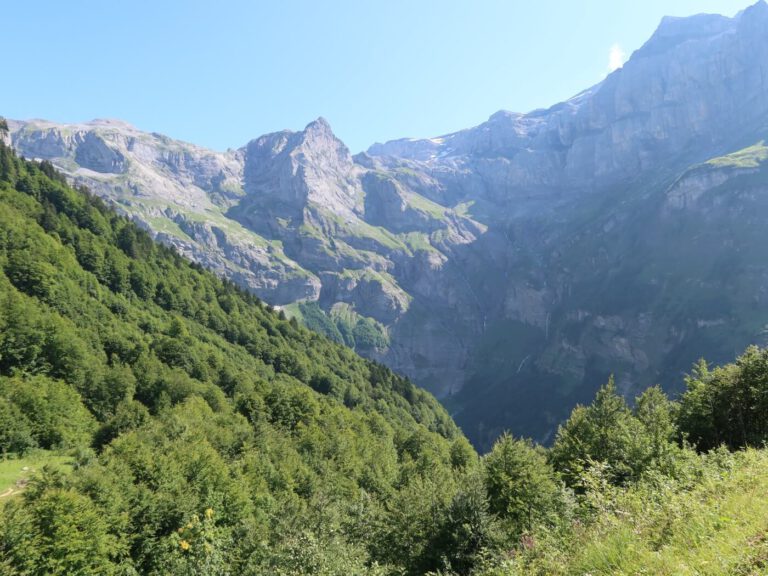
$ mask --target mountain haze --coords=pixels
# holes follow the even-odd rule
[[[657,381],[674,392],[694,360],[726,361],[750,343],[764,343],[768,316],[768,254],[763,249],[768,198],[768,7],[763,0],[733,18],[714,15],[664,19],[652,37],[617,71],[565,103],[526,114],[500,111],[479,126],[433,139],[405,139],[376,145],[354,157],[322,117],[299,132],[285,131],[262,136],[233,151],[215,152],[108,119],[68,126],[39,120],[9,122],[12,145],[24,156],[49,160],[75,183],[86,185],[165,243],[360,352],[406,374],[441,398],[474,443],[485,448],[505,428],[546,442],[574,403],[587,400],[612,372],[620,391],[628,396]]]

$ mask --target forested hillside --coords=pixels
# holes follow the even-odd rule
[[[67,466],[45,467],[10,493],[0,493],[0,575],[227,575],[414,576],[424,574],[494,576],[569,574],[759,574],[768,562],[768,456],[760,448],[768,438],[768,351],[750,347],[734,364],[712,369],[703,361],[692,369],[680,401],[671,402],[659,388],[649,388],[629,406],[609,380],[589,406],[578,406],[561,426],[550,450],[504,434],[481,459],[434,399],[384,367],[361,359],[348,349],[288,321],[255,298],[152,241],[142,231],[83,190],[73,190],[49,164],[22,160],[0,141],[0,462],[67,461]]]
[[[397,566],[410,560],[402,551],[399,517],[414,510],[408,500],[418,493],[425,505],[450,497],[476,455],[434,398],[382,366],[361,359],[349,350],[280,317],[256,298],[179,257],[82,190],[74,190],[48,165],[18,160],[8,146],[0,145],[0,453],[18,455],[37,449],[73,451],[75,472],[68,477],[44,473],[23,495],[4,504],[0,526],[0,573],[39,574],[85,574],[354,573],[366,562]]]
[[[485,452],[505,429],[551,445],[558,425],[578,403],[587,403],[611,373],[627,399],[658,383],[671,395],[682,392],[680,375],[701,355],[722,364],[751,344],[768,345],[768,251],[763,250],[768,207],[768,3],[760,0],[731,16],[708,14],[663,18],[654,32],[616,69],[592,86],[573,86],[575,97],[536,110],[500,110],[478,125],[453,132],[382,142],[354,155],[326,120],[319,118],[300,130],[285,130],[225,143],[233,148],[221,152],[109,118],[73,124],[26,118],[9,119],[9,143],[25,157],[45,160],[144,227],[158,240],[263,298],[306,325],[403,374],[444,402],[472,445]],[[215,107],[201,109],[179,125],[178,133],[195,134],[205,123],[218,138],[232,132]],[[241,111],[243,121],[269,118],[258,107]],[[363,114],[355,129],[370,129],[379,114]],[[387,87],[402,96],[402,86],[388,82]],[[242,95],[229,89],[227,103]],[[316,112],[331,112],[323,101]]]

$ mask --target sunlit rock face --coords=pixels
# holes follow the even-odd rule
[[[310,300],[330,314],[341,310],[375,322],[387,343],[359,350],[411,376],[445,401],[469,436],[483,448],[504,428],[545,441],[576,402],[585,401],[612,372],[621,390],[631,397],[647,385],[660,383],[674,390],[693,361],[702,355],[712,361],[729,360],[748,343],[762,343],[768,321],[768,256],[764,226],[768,213],[764,139],[768,134],[768,8],[762,1],[733,18],[707,15],[664,19],[649,41],[603,81],[562,104],[524,114],[500,111],[479,126],[432,139],[405,139],[375,145],[354,157],[321,117],[301,131],[283,131],[256,138],[239,149],[220,153],[139,130],[119,121],[101,120],[73,126],[40,121],[10,122],[12,144],[25,156],[51,160],[78,184],[84,184],[180,251],[279,306]]]

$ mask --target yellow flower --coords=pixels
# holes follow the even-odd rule
[[[188,551],[190,548],[191,547],[188,541],[185,540],[181,540],[180,542],[180,546],[184,551]]]
[[[205,510],[205,514],[206,518],[210,520],[212,517],[214,512],[212,508],[208,508]]]

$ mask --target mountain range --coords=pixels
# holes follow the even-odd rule
[[[504,428],[546,443],[575,403],[586,401],[613,373],[619,390],[628,397],[657,382],[675,392],[683,374],[702,355],[713,362],[725,362],[751,343],[768,344],[768,253],[763,249],[768,205],[768,6],[762,0],[733,18],[711,15],[664,19],[652,37],[619,69],[589,89],[553,107],[524,114],[500,111],[477,127],[435,138],[394,140],[353,155],[322,117],[298,132],[284,131],[262,136],[237,149],[218,152],[138,129],[118,120],[96,120],[82,124],[8,120],[11,143],[24,157],[49,160],[76,185],[84,185],[174,249],[246,288],[310,326],[407,375],[440,398],[475,445],[486,449]]]

